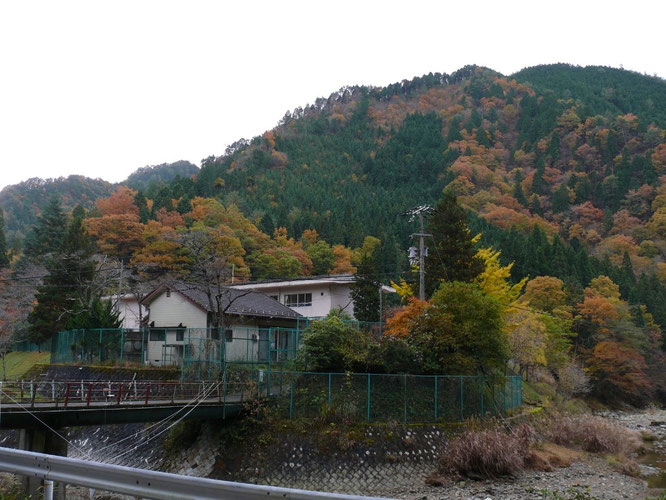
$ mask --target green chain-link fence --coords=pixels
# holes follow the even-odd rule
[[[293,361],[300,343],[301,333],[298,329],[279,328],[153,328],[137,330],[117,329],[86,329],[63,331],[57,334],[42,347],[46,350],[51,350],[51,363],[80,363],[85,364],[108,363],[137,363],[158,366],[180,366],[184,374],[195,374],[197,378],[213,378],[218,376],[225,363],[232,363],[256,365],[266,365]],[[34,346],[28,345],[23,347],[25,351]]]
[[[260,375],[260,392],[276,396],[280,414],[285,417],[313,418],[331,412],[341,417],[354,421],[364,420],[369,422],[388,421],[411,423],[463,420],[472,416],[499,415],[515,409],[522,404],[522,379],[518,376],[491,378],[476,376],[445,376],[321,373],[267,371]]]

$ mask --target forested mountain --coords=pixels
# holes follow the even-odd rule
[[[187,178],[198,173],[199,168],[190,162],[181,160],[173,163],[166,163],[158,165],[141,167],[131,174],[122,184],[126,185],[136,190],[146,190],[151,186],[169,182],[178,176]]]
[[[637,274],[662,270],[665,245],[661,219],[666,215],[661,200],[665,192],[666,145],[656,110],[638,106],[636,113],[623,111],[634,102],[644,104],[644,89],[651,89],[656,103],[666,91],[665,81],[610,68],[608,79],[595,78],[600,69],[557,66],[524,70],[521,77],[552,74],[556,89],[564,94],[566,77],[581,80],[570,93],[582,98],[561,97],[552,91],[542,91],[483,68],[467,67],[451,75],[433,74],[381,88],[350,87],[285,116],[278,127],[251,141],[239,141],[223,157],[206,159],[197,180],[189,185],[192,195],[215,196],[234,203],[268,230],[283,225],[293,236],[312,226],[328,241],[357,246],[368,231],[388,244],[387,270],[397,263],[394,253],[405,249],[412,226],[398,214],[417,204],[434,203],[445,187],[455,190],[463,204],[496,226],[528,232],[537,224],[550,238],[557,233],[564,242],[575,240],[592,254],[619,265],[626,251]],[[605,95],[608,101],[604,107],[594,98],[588,106],[585,97]],[[622,91],[611,92],[613,83]]]
[[[113,184],[100,179],[92,179],[84,176],[73,175],[54,179],[47,179],[33,178],[15,185],[8,186],[0,191],[0,206],[4,212],[5,224],[4,229],[6,238],[10,247],[14,247],[20,244],[50,198],[55,196],[59,198],[64,207],[70,210],[78,204],[88,208],[92,206],[95,200],[101,197],[108,196],[114,189]]]
[[[405,297],[414,293],[413,274],[406,255],[417,224],[402,214],[415,206],[439,204],[429,223],[431,254],[427,260],[435,276],[427,284],[430,302],[413,301],[400,313],[397,338],[437,339],[441,325],[428,323],[431,311],[443,313],[464,294],[492,296],[501,307],[512,358],[523,373],[535,366],[546,366],[564,381],[568,368],[581,375],[578,357],[594,379],[598,395],[623,391],[626,401],[644,402],[657,393],[666,398],[663,344],[666,317],[666,134],[663,115],[666,81],[611,68],[554,65],[526,69],[509,78],[486,68],[468,66],[450,75],[434,73],[380,88],[348,87],[287,114],[275,128],[250,140],[239,140],[218,157],[207,158],[196,176],[181,174],[146,185],[154,169],[142,169],[134,178],[136,189],[121,185],[111,194],[100,192],[92,207],[92,194],[81,200],[63,199],[65,207],[86,200],[90,211],[77,210],[77,235],[84,227],[99,251],[134,276],[134,284],[168,273],[226,284],[231,279],[283,278],[331,273],[357,273],[374,301],[378,284],[394,281]],[[28,239],[26,254],[44,249],[40,235],[53,233],[49,217],[41,217]],[[459,260],[440,253],[463,246],[471,260],[461,273],[452,273]],[[375,321],[379,315],[377,305],[367,302],[362,320]],[[169,175],[193,167],[181,161],[179,168],[156,167]],[[456,235],[465,245],[445,245],[441,240]],[[469,282],[461,287],[447,279],[448,274]],[[34,204],[47,202],[45,188]],[[446,219],[455,212],[457,221]]]
[[[196,178],[181,174],[196,167],[186,162],[140,170],[126,181],[139,188],[155,174],[163,181],[167,178],[157,172],[182,173],[168,183],[154,183],[143,190],[154,212],[180,202],[182,214],[195,196],[218,198],[226,206],[235,205],[267,235],[283,226],[290,237],[299,238],[305,229],[315,229],[324,241],[359,248],[368,234],[382,240],[383,273],[396,275],[407,268],[405,252],[415,227],[399,214],[416,205],[435,203],[445,187],[454,190],[462,204],[494,227],[527,235],[537,226],[550,242],[557,235],[561,246],[584,250],[589,257],[617,266],[630,265],[637,278],[643,273],[666,278],[666,201],[666,140],[662,125],[666,88],[664,80],[610,68],[551,65],[526,69],[509,78],[488,69],[470,66],[451,74],[432,74],[380,88],[349,87],[286,114],[277,127],[251,140],[238,140],[222,156],[205,159]],[[0,194],[0,204],[7,212],[6,228],[12,241],[19,220],[30,224],[33,207],[47,196],[46,186],[34,202],[14,194],[14,205],[7,199],[12,186]],[[83,203],[109,191],[82,195]],[[530,268],[517,261],[516,269]],[[586,279],[576,277],[583,287]]]
[[[587,115],[609,114],[613,116],[621,114],[634,113],[647,123],[653,122],[663,128],[666,124],[666,86],[662,79],[620,69],[598,66],[579,67],[566,64],[554,64],[526,68],[511,76],[520,82],[528,84],[539,92],[552,91],[560,98],[576,100],[584,108]]]
[[[0,206],[5,214],[5,224],[4,228],[6,239],[12,248],[20,245],[27,233],[51,197],[58,197],[66,211],[71,210],[78,204],[87,209],[93,208],[95,200],[109,196],[118,186],[98,178],[94,179],[77,175],[52,179],[33,178],[15,185],[8,186],[0,191]],[[120,184],[129,186],[135,189],[152,189],[156,191],[164,184],[171,182],[178,177],[188,178],[199,171],[198,167],[186,161],[180,161],[173,163],[139,168]]]

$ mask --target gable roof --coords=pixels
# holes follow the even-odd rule
[[[254,317],[295,319],[302,316],[299,313],[262,293],[251,290],[238,290],[230,288],[224,288],[220,297],[220,306],[225,314]],[[142,304],[149,304],[167,290],[171,290],[180,294],[205,311],[212,312],[209,303],[208,296],[205,290],[190,284],[184,283],[168,284],[164,283],[155,289],[143,299]]]

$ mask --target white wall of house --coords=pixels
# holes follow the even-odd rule
[[[333,308],[344,308],[344,311],[353,317],[353,304],[350,293],[350,288],[354,277],[344,275],[310,279],[293,280],[276,282],[253,283],[234,285],[238,289],[253,289],[272,297],[306,317],[325,317]]]
[[[354,304],[351,295],[350,284],[344,285],[331,285],[330,289],[331,293],[331,309],[336,308],[342,309],[345,313],[349,314],[354,319]]]
[[[164,291],[150,303],[150,322],[154,328],[165,327],[174,327],[181,324],[188,329],[193,329],[201,328],[201,331],[193,330],[186,331],[185,335],[192,335],[198,333],[199,338],[204,335],[207,324],[207,313],[182,295],[174,291],[168,292]],[[147,344],[146,362],[151,365],[174,364],[182,357],[184,346],[188,338],[177,340],[177,329],[172,329],[165,331],[165,339],[159,338],[157,332],[150,332]]]
[[[116,297],[116,306],[122,321],[121,327],[127,329],[137,329],[141,328],[140,317],[145,318],[147,315],[147,310],[145,306],[140,306],[135,296],[130,294],[121,296],[119,300]],[[139,313],[139,306],[142,310],[142,317]]]
[[[208,329],[199,328],[185,329],[169,328],[164,332],[157,330],[157,326],[150,330],[147,349],[146,363],[157,366],[179,364],[186,352],[192,359],[207,359],[218,361],[224,357],[227,361],[246,362],[264,362],[268,353],[270,340],[272,348],[286,346],[290,342],[294,343],[295,337],[295,331],[285,329],[273,328],[269,339],[268,328],[254,321],[232,324],[220,331],[219,339],[210,339]]]
[[[154,320],[154,327],[161,327],[182,325],[188,328],[207,328],[207,313],[201,308],[176,291],[168,292],[164,291],[149,304],[151,324]]]
[[[267,359],[269,348],[268,324],[290,324],[283,321],[252,319],[238,320],[219,332],[219,339],[210,339],[207,324],[207,312],[176,291],[171,291],[169,295],[164,291],[152,301],[149,308],[150,314],[149,321],[153,326],[148,335],[146,358],[146,363],[157,366],[180,364],[185,353],[194,358],[200,356],[206,359],[220,360],[222,356],[228,361],[260,362]],[[274,327],[271,339],[273,348],[293,343],[295,339],[295,333],[281,331]],[[165,327],[166,332],[157,331],[161,327]],[[182,323],[183,329],[175,328]]]

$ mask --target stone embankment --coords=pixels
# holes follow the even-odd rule
[[[143,443],[152,434],[146,429],[116,429],[112,436],[106,435],[105,429],[95,429],[90,435],[80,428],[69,435],[87,453],[118,441],[118,432],[133,432],[132,439],[119,444],[131,453],[120,453],[120,447],[110,447],[110,457],[122,455],[116,462],[125,465],[159,469],[181,474],[280,486],[415,500],[454,499],[534,499],[547,498],[547,492],[560,492],[566,498],[591,498],[586,496],[573,497],[574,492],[584,493],[600,499],[643,499],[650,495],[656,497],[660,491],[649,490],[645,480],[624,475],[601,457],[580,453],[580,458],[569,466],[548,472],[530,471],[520,473],[517,478],[487,481],[452,481],[441,486],[428,486],[425,479],[435,470],[438,456],[444,451],[448,432],[442,426],[372,426],[343,431],[334,427],[310,433],[293,428],[255,429],[249,435],[237,436],[231,441],[215,424],[204,424],[189,447],[173,447],[167,454],[167,441],[159,438]],[[604,413],[603,416],[652,437],[656,448],[664,452],[666,433],[666,411],[655,411],[642,413]],[[87,490],[72,488],[71,497],[87,497]],[[648,466],[641,469],[643,474],[651,472]],[[97,460],[107,461],[101,456],[95,456]],[[103,498],[119,498],[108,494]]]

